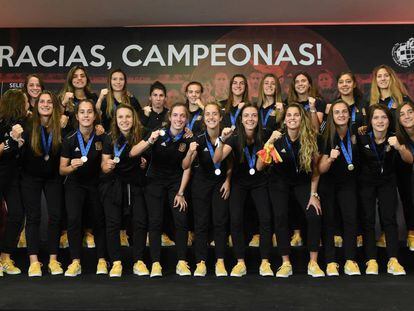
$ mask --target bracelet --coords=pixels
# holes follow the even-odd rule
[[[315,109],[310,109],[309,111],[312,113],[316,113],[318,111]]]
[[[178,192],[176,195],[176,196],[183,197],[184,196],[184,192]]]
[[[149,139],[146,141],[148,145],[153,145],[154,143],[153,141],[152,143]]]
[[[319,201],[320,199],[320,198],[317,192],[311,192],[310,194],[311,198],[312,196],[318,199]]]

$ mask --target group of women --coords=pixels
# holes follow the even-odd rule
[[[266,276],[288,277],[293,273],[290,261],[291,231],[297,241],[303,231],[309,253],[308,274],[314,277],[339,275],[339,266],[335,251],[335,236],[343,236],[345,262],[343,269],[346,275],[361,275],[356,259],[357,236],[362,235],[365,248],[366,274],[378,274],[375,226],[377,203],[388,257],[387,273],[401,276],[406,272],[397,259],[399,244],[396,217],[397,187],[404,207],[408,232],[407,245],[414,250],[414,228],[411,172],[414,148],[414,106],[408,97],[404,86],[390,67],[382,65],[374,69],[369,103],[365,101],[351,72],[340,73],[337,83],[339,97],[334,103],[326,103],[317,93],[309,74],[300,71],[293,76],[287,99],[283,102],[279,80],[270,73],[262,79],[257,103],[248,103],[248,84],[244,75],[236,74],[231,78],[228,99],[221,102],[202,103],[203,84],[193,81],[185,88],[186,102],[173,104],[168,110],[165,106],[166,87],[157,81],[150,88],[150,105],[143,108],[128,90],[125,72],[118,69],[109,74],[107,87],[97,96],[90,90],[90,80],[85,69],[79,65],[71,69],[62,92],[57,96],[45,89],[39,76],[28,76],[23,90],[9,90],[2,96],[0,104],[0,193],[7,205],[8,214],[1,248],[0,274],[20,274],[10,255],[16,246],[24,219],[30,265],[28,273],[31,277],[42,275],[42,266],[38,258],[40,247],[41,194],[45,195],[48,211],[48,271],[53,275],[64,274],[73,277],[81,274],[82,235],[85,227],[92,230],[96,243],[97,273],[117,277],[122,275],[120,232],[131,225],[133,234],[134,275],[156,277],[163,276],[160,260],[164,215],[170,215],[174,225],[177,260],[176,273],[181,276],[192,275],[186,258],[189,229],[194,230],[196,266],[193,276],[205,276],[210,231],[213,235],[216,256],[215,275],[228,276],[224,261],[225,251],[230,235],[236,262],[229,275],[241,277],[247,273],[245,261],[245,208],[257,210],[257,229],[261,260],[259,275]],[[58,260],[59,239],[63,229],[67,231],[71,261],[65,272]],[[282,259],[282,264],[274,274],[271,264],[272,235]],[[152,263],[150,271],[143,260],[147,235]],[[320,269],[317,257],[322,243],[327,270]]]

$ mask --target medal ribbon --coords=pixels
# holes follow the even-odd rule
[[[347,145],[346,149],[343,140],[340,140],[340,147],[343,154],[348,165],[351,164],[352,164],[352,148],[351,137],[349,129],[348,128],[347,135]]]
[[[212,160],[214,156],[214,150],[207,133],[206,131],[205,136],[207,147],[209,151],[209,153],[211,157]],[[216,163],[213,162],[215,169],[220,169],[221,164],[220,162]]]
[[[78,129],[77,134],[77,138],[78,140],[81,153],[82,156],[87,156],[89,151],[92,144],[92,142],[95,136],[95,133],[93,133],[91,137],[89,139],[85,148],[84,143],[84,141],[81,133]]]
[[[50,149],[51,149],[52,141],[52,133],[53,132],[49,133],[47,141],[46,140],[46,132],[44,127],[42,125],[41,128],[41,136],[42,146],[44,151],[44,155],[49,155]]]
[[[299,171],[298,165],[296,159],[296,157],[294,153],[293,148],[290,142],[288,137],[287,136],[286,134],[285,139],[285,140],[287,147],[288,148],[292,158],[295,165],[296,173],[300,172]]]
[[[246,157],[248,161],[248,166],[249,164],[250,169],[254,169],[256,160],[256,155],[257,149],[255,145],[253,148],[253,153],[252,155],[250,154],[247,146],[244,148],[244,152]]]

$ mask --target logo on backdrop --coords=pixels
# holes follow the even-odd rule
[[[401,67],[406,68],[410,67],[414,62],[414,38],[410,38],[407,42],[395,44],[392,49],[392,56],[395,63]]]

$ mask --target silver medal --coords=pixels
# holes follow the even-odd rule
[[[352,163],[347,165],[349,166],[347,167],[349,171],[353,171],[355,167],[354,166]]]
[[[120,161],[120,157],[116,156],[115,156],[113,160],[115,163],[119,163]]]
[[[236,126],[234,125],[233,126],[232,124],[231,129],[233,132],[236,128]]]
[[[82,156],[81,159],[82,162],[85,163],[89,160],[88,159],[87,156]]]
[[[254,175],[255,173],[255,169],[253,168],[252,167],[249,171],[250,176],[251,175]]]
[[[166,133],[165,130],[161,129],[160,131],[159,129],[159,135],[161,136],[165,136]]]
[[[215,175],[219,176],[221,174],[221,170],[219,169],[215,169]]]
[[[47,161],[51,158],[50,157],[48,154],[44,156],[44,160]]]

